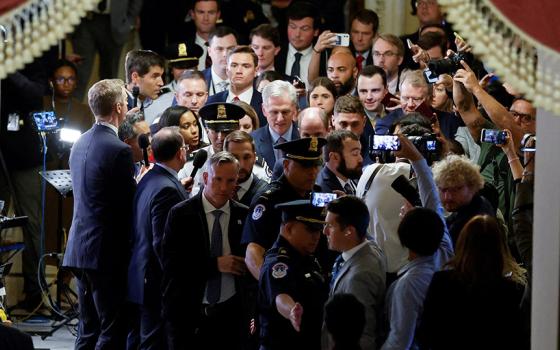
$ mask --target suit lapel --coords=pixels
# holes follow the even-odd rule
[[[349,272],[351,266],[355,265],[357,260],[358,261],[361,257],[363,253],[364,255],[364,248],[368,248],[367,244],[363,246],[360,249],[352,255],[348,261],[345,261],[339,272],[337,280],[335,282],[331,291],[331,295],[337,289],[338,285],[342,280],[347,272]]]
[[[196,211],[199,218],[200,225],[205,237],[204,241],[207,253],[210,251],[210,237],[208,225],[206,218],[206,214],[202,202],[202,190],[194,198],[194,206]]]

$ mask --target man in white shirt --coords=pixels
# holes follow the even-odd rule
[[[216,24],[219,19],[221,14],[219,4],[217,0],[193,0],[193,6],[189,13],[194,23],[196,29],[195,40],[194,42],[204,50],[204,52],[200,58],[198,68],[201,71],[208,68],[206,64],[207,58],[207,50],[209,42],[209,34],[216,28]]]
[[[257,73],[258,57],[250,46],[238,46],[228,52],[227,59],[227,65],[226,72],[231,85],[227,90],[209,97],[207,103],[222,102],[230,102],[242,101],[250,105],[256,111],[259,118],[260,125],[265,125],[267,121],[264,116],[262,110],[262,99],[261,95],[252,85]]]
[[[202,71],[205,77],[208,89],[209,96],[225,91],[228,89],[230,83],[226,73],[228,52],[237,46],[237,35],[233,29],[222,25],[212,32],[209,37],[209,41],[208,54],[212,60],[212,65]]]
[[[373,60],[375,65],[385,70],[387,78],[387,84],[389,92],[393,94],[399,91],[400,79],[402,72],[398,69],[403,60],[404,52],[404,46],[401,40],[393,34],[380,34],[375,41],[373,47]]]

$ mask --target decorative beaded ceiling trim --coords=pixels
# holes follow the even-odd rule
[[[438,0],[446,11],[448,20],[453,23],[455,30],[471,44],[475,54],[479,55],[488,66],[494,68],[498,76],[502,77],[516,89],[533,101],[536,106],[541,107],[560,116],[560,72],[544,69],[539,62],[560,62],[560,53],[536,41],[505,17],[489,0]]]
[[[4,79],[9,74],[19,70],[39,56],[58,41],[64,38],[66,34],[72,32],[75,26],[79,24],[81,19],[86,13],[94,8],[100,0],[30,0],[0,16],[0,79]]]

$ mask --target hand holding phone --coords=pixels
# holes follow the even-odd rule
[[[343,46],[348,47],[350,43],[350,37],[348,33],[337,33],[336,35],[336,39],[335,46]]]
[[[491,143],[497,145],[503,145],[507,143],[507,138],[508,136],[506,131],[499,130],[493,129],[482,129],[481,134],[481,142]]]
[[[401,143],[399,137],[396,135],[373,135],[373,142],[372,149],[379,151],[396,151],[401,149]]]

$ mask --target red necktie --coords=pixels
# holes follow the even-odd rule
[[[240,101],[239,97],[237,96],[235,96],[232,101],[235,102],[236,102]]]
[[[364,57],[360,54],[359,53],[356,57],[356,65],[358,69],[359,72],[361,72],[362,68],[362,64],[364,60]]]

